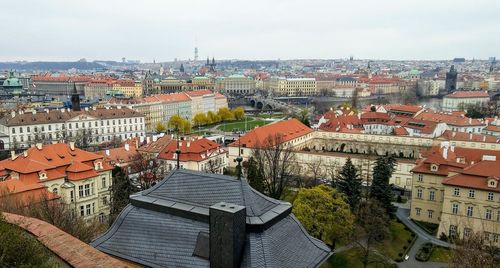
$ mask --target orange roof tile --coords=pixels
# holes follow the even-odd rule
[[[229,145],[232,146],[237,146],[240,142],[242,147],[251,148],[255,148],[258,144],[263,142],[270,136],[277,134],[281,134],[284,142],[286,142],[313,132],[313,130],[300,122],[299,120],[293,118],[288,120],[275,122],[261,127],[258,127],[250,131],[235,142]]]
[[[415,116],[415,119],[419,119],[424,120],[438,122],[443,122],[449,125],[456,126],[470,126],[485,125],[485,123],[478,119],[474,119],[466,117],[463,115],[443,112],[425,111]]]
[[[181,151],[180,157],[180,161],[202,161],[210,157],[214,153],[222,153],[223,149],[216,142],[209,140],[205,138],[190,140],[185,140],[179,141],[179,148]],[[168,160],[176,160],[176,156],[175,152],[177,148],[177,142],[170,142],[160,153],[157,158]]]
[[[442,139],[454,141],[472,141],[479,142],[494,143],[498,143],[500,142],[500,138],[493,136],[478,134],[469,133],[463,132],[457,132],[449,130],[447,130],[439,137]]]
[[[489,98],[489,94],[485,91],[456,91],[452,93],[445,96],[447,98],[476,98],[480,97]]]

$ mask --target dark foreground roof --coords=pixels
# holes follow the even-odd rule
[[[112,226],[103,236],[92,242],[93,246],[106,253],[144,265],[154,267],[210,267],[209,260],[193,255],[199,233],[209,233],[208,207],[222,201],[247,207],[247,235],[241,267],[317,267],[330,255],[330,249],[320,241],[308,235],[300,223],[291,212],[291,204],[268,198],[255,191],[245,182],[226,176],[181,170],[173,172],[154,187],[131,197],[131,204],[126,207]]]

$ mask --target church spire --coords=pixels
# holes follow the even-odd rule
[[[74,81],[73,83],[73,87],[71,99],[72,106],[72,110],[75,111],[79,111],[81,110],[80,103],[80,97],[77,91],[76,87],[76,83]]]

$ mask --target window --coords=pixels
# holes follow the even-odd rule
[[[428,218],[432,219],[433,217],[433,210],[428,210]]]
[[[469,228],[464,228],[464,237],[469,237],[471,233],[471,229]]]
[[[429,200],[434,201],[435,199],[435,191],[431,190],[429,193]]]
[[[107,187],[106,184],[106,179],[104,176],[102,179],[102,188],[106,188]]]
[[[474,198],[475,196],[475,191],[473,190],[469,190],[469,198]]]
[[[456,235],[457,230],[457,226],[453,225],[450,225],[449,232],[449,237],[455,237]]]
[[[85,216],[85,212],[83,204],[81,207],[80,205],[80,215],[81,217]]]
[[[90,184],[85,184],[87,185],[84,185],[85,196],[89,196],[91,191],[90,190]]]
[[[90,215],[91,213],[91,206],[92,205],[88,204],[86,206],[86,211],[87,215]]]
[[[54,187],[52,191],[56,196],[58,194],[58,190],[55,186],[55,189]]]
[[[485,219],[490,220],[492,219],[492,210],[490,209],[486,209],[485,214]]]
[[[107,205],[108,203],[107,196],[104,196],[102,199],[102,201],[103,205]]]
[[[497,213],[497,221],[500,221],[500,210],[498,210]]]
[[[454,194],[452,195],[456,196],[459,196],[460,194],[460,188],[454,188]]]
[[[468,206],[467,211],[467,217],[472,217],[473,215],[473,207],[472,206]]]
[[[493,237],[493,242],[498,243],[500,238],[500,234],[494,234]]]
[[[83,185],[80,185],[79,188],[79,196],[80,198],[84,197],[84,194]]]
[[[452,213],[454,214],[458,214],[458,210],[459,208],[458,204],[452,204]]]
[[[16,133],[15,128],[12,128],[12,134],[15,134]]]
[[[494,199],[494,194],[491,192],[489,192],[487,198],[488,201],[493,201]]]
[[[92,214],[96,213],[95,212],[95,203],[92,203]]]
[[[70,202],[74,202],[74,193],[72,189],[70,192]]]
[[[423,174],[418,174],[418,182],[423,182]]]
[[[422,189],[417,189],[417,197],[418,199],[422,199]]]

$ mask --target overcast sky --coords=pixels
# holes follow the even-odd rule
[[[375,59],[450,59],[454,57],[479,58],[486,59],[490,56],[500,57],[500,1],[496,0],[273,0],[134,0],[59,0],[2,0],[0,20],[0,61],[27,60],[77,60],[81,58],[93,59],[119,60],[123,57],[149,62],[194,58],[195,40],[199,49],[200,60],[209,56],[218,59],[249,59],[346,58],[352,55],[356,58]]]

